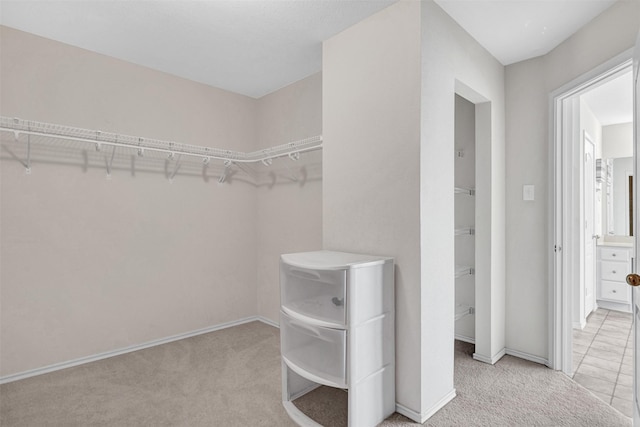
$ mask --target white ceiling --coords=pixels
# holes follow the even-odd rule
[[[510,64],[546,54],[606,9],[616,2],[616,0],[435,0],[448,14],[495,57],[504,65]]]
[[[257,98],[321,70],[323,41],[391,4],[397,0],[206,0],[202,1],[94,0],[0,0],[0,24],[206,84]],[[608,0],[434,0],[504,65],[545,54],[614,2]]]
[[[257,98],[317,72],[321,70],[322,42],[343,30],[395,2],[397,0],[343,0],[337,1],[297,0],[256,0],[163,1],[117,0],[50,1],[2,0],[0,4],[0,23],[7,26],[220,88]]]
[[[588,105],[602,126],[624,123],[630,123],[633,119],[633,94],[632,71],[630,70],[624,74],[593,89],[581,96]]]

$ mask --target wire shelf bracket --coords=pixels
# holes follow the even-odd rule
[[[475,307],[469,306],[462,304],[460,304],[455,307],[455,321],[457,321],[469,315],[474,315],[475,313]]]
[[[456,228],[455,230],[455,234],[456,236],[467,235],[475,235],[475,228],[471,227],[462,227],[460,228]]]
[[[473,267],[469,266],[460,266],[456,265],[455,270],[455,279],[460,278],[466,276],[473,275],[475,274],[475,270]]]
[[[466,188],[462,187],[455,187],[455,194],[463,194],[471,196],[475,196],[475,189]]]
[[[169,180],[169,183],[172,184],[175,176],[177,173],[180,167],[180,162],[182,154],[179,154],[176,159],[175,163],[174,168],[168,180]]]

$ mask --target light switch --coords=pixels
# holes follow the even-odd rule
[[[523,185],[523,200],[526,201],[533,201],[534,199],[535,188],[534,185]]]

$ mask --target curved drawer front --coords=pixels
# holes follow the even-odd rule
[[[601,276],[603,280],[623,282],[626,280],[626,276],[629,272],[629,267],[628,263],[624,262],[602,261],[601,264]]]
[[[629,261],[630,255],[630,249],[613,248],[601,247],[600,250],[602,260],[621,261]]]
[[[346,320],[346,270],[311,270],[297,267],[281,262],[280,266],[281,284],[281,305],[294,312],[313,318],[345,326]]]
[[[631,289],[630,286],[625,283],[617,282],[601,281],[601,298],[604,299],[624,303],[631,303],[631,297],[630,293]]]
[[[285,313],[281,311],[281,353],[284,358],[292,363],[297,367],[319,378],[326,380],[328,384],[346,388],[346,330],[341,330],[314,326],[290,317]]]

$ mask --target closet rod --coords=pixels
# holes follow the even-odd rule
[[[95,144],[97,149],[102,145],[127,148],[140,151],[147,150],[166,153],[172,156],[178,154],[202,158],[205,163],[211,159],[215,159],[237,163],[250,163],[263,162],[266,166],[271,159],[287,156],[296,160],[296,153],[311,151],[322,148],[322,136],[316,136],[248,153],[179,143],[154,139],[150,139],[99,131],[19,119],[0,116],[0,131],[13,132],[17,141],[20,134],[46,137]]]

